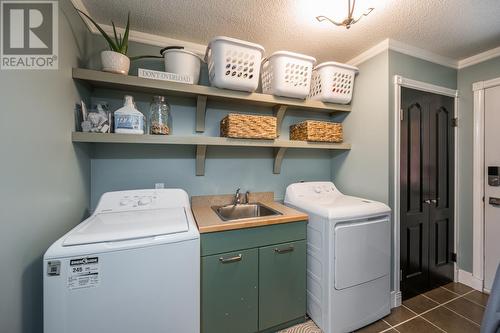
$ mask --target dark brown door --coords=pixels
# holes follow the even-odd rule
[[[401,288],[404,298],[408,298],[453,280],[454,213],[454,133],[452,126],[454,111],[454,102],[453,98],[402,87],[401,154],[401,167],[400,190],[401,195],[400,238],[401,268]]]

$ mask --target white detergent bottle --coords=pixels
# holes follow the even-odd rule
[[[141,112],[136,109],[134,101],[132,96],[126,95],[124,98],[124,106],[114,112],[114,117],[115,133],[138,134],[144,134],[144,116]]]

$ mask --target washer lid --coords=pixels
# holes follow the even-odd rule
[[[112,212],[95,214],[90,217],[79,227],[69,234],[63,242],[63,246],[69,246],[95,243],[119,241],[178,233],[187,232],[189,228],[186,214],[183,207],[174,208],[156,209],[137,211]]]

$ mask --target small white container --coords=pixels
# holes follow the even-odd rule
[[[141,112],[137,110],[132,96],[126,95],[124,99],[124,106],[114,112],[114,117],[115,133],[136,134],[144,134],[144,116]]]
[[[259,85],[260,66],[264,48],[260,45],[228,37],[219,36],[212,39],[208,45],[205,56],[205,60],[208,64],[209,78],[211,85],[216,87],[251,92],[255,91]]]
[[[263,60],[261,80],[262,80],[262,93],[280,96],[304,99],[309,93],[311,80],[312,70],[316,60],[314,57],[286,51],[279,51],[274,53],[268,58]]]
[[[343,104],[347,104],[351,102],[355,76],[359,71],[357,67],[352,66],[336,62],[325,62],[316,66],[313,71],[309,99],[314,100],[319,100],[325,102]]]
[[[200,75],[200,68],[202,60],[199,56],[194,53],[190,51],[185,50],[180,47],[166,47],[160,51],[164,58],[165,67],[165,71],[169,73],[174,73],[180,75],[187,75],[191,77],[193,81],[193,84],[198,84]]]

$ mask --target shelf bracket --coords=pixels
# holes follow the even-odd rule
[[[204,176],[205,172],[205,166],[206,154],[207,146],[205,145],[197,145],[196,150],[196,176]]]
[[[205,130],[206,109],[207,100],[207,96],[202,95],[198,95],[197,97],[196,116],[196,132],[204,132]]]
[[[287,149],[286,147],[279,147],[281,148],[276,148],[275,151],[274,156],[275,154],[273,173],[276,174],[280,174],[282,162]]]
[[[288,106],[284,105],[277,105],[273,107],[273,112],[277,119],[277,136],[279,137],[281,132],[281,128],[284,116]]]

